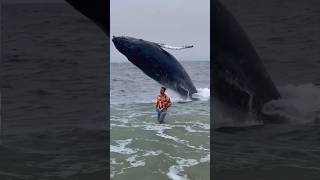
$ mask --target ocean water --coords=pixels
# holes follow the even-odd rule
[[[313,0],[304,1],[288,0],[255,1],[251,0],[238,1],[234,0],[223,0],[224,4],[234,15],[245,30],[263,61],[282,97],[281,99],[267,103],[263,109],[264,113],[283,121],[279,124],[262,125],[254,118],[250,123],[238,124],[241,128],[227,128],[222,131],[213,130],[211,140],[213,171],[212,177],[216,179],[233,180],[238,179],[275,180],[279,179],[284,180],[319,179],[320,175],[320,120],[320,60],[320,20],[319,1]],[[232,127],[233,117],[220,112],[218,107],[213,106],[212,120],[225,122]]]
[[[64,179],[105,179],[109,176],[108,171],[108,141],[107,100],[106,89],[108,67],[107,66],[108,40],[102,31],[94,24],[65,3],[39,3],[2,4],[2,30],[1,49],[2,53],[1,64],[2,102],[1,106],[2,122],[0,150],[0,179],[53,179],[57,180]]]
[[[159,92],[161,85],[156,82],[147,76],[140,70],[131,63],[111,63],[110,68],[110,95],[111,99],[110,112],[110,153],[111,158],[110,163],[111,178],[115,180],[135,179],[174,180],[206,180],[210,179],[209,174],[210,152],[210,101],[210,82],[209,60],[200,62],[182,62],[183,65],[189,74],[199,92],[197,95],[202,100],[198,101],[188,101],[182,99],[172,91],[167,90],[167,94],[171,97],[173,104],[169,110],[165,119],[165,124],[158,124],[156,120],[155,104],[155,100]]]

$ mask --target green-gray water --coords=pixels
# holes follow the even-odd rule
[[[110,118],[111,138],[110,143],[110,154],[111,158],[110,163],[110,175],[113,180],[127,180],[131,179],[160,180],[209,180],[210,154],[210,125],[209,121],[210,109],[209,95],[210,97],[209,80],[209,62],[189,62],[184,64],[199,91],[198,96],[202,100],[198,101],[185,101],[181,99],[173,92],[168,89],[167,93],[173,102],[173,106],[169,109],[165,120],[165,124],[158,124],[156,119],[155,100],[161,86],[146,76],[130,63],[117,63],[111,64],[111,95]]]

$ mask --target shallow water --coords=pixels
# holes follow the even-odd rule
[[[111,108],[110,112],[111,128],[111,143],[110,147],[111,155],[111,175],[112,179],[129,179],[136,178],[141,179],[143,173],[143,178],[148,179],[172,179],[176,180],[181,179],[209,179],[209,167],[210,157],[209,136],[210,125],[209,121],[210,109],[208,82],[208,76],[200,80],[194,81],[199,90],[198,96],[203,99],[199,101],[186,101],[181,99],[173,91],[168,91],[168,95],[172,98],[173,104],[169,110],[165,119],[165,124],[158,124],[156,120],[155,103],[155,99],[161,86],[149,78],[132,65],[128,63],[112,63],[111,68]],[[191,78],[197,78],[197,76],[206,76],[209,62],[200,62],[197,66],[205,70],[200,73],[196,69],[190,70],[196,62],[187,62],[183,65],[190,71]]]

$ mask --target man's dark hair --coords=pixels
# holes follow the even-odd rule
[[[165,92],[166,90],[166,88],[165,87],[161,87],[161,90],[162,88]]]

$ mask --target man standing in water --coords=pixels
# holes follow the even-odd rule
[[[160,124],[162,124],[166,115],[166,112],[167,110],[172,104],[169,97],[165,94],[166,89],[165,87],[161,87],[160,92],[160,96],[159,94],[157,98],[156,109],[158,113],[157,118],[157,119]]]

